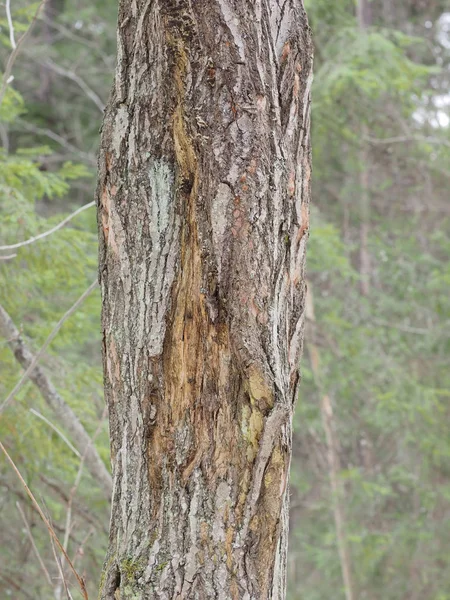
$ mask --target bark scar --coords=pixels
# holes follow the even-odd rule
[[[275,405],[268,417],[265,423],[253,472],[253,478],[251,490],[247,497],[244,512],[244,520],[240,535],[239,545],[243,545],[246,539],[250,522],[257,510],[257,503],[260,496],[264,473],[272,453],[277,435],[281,432],[283,425],[288,422],[291,412],[290,408],[286,405],[280,403]]]

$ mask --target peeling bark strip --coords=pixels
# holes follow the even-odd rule
[[[99,164],[98,198],[105,388],[109,410],[114,483],[110,541],[100,591],[100,599],[284,599],[287,537],[288,475],[291,450],[291,421],[298,381],[298,365],[302,344],[305,292],[304,259],[308,225],[310,186],[309,116],[312,54],[309,30],[301,0],[122,0],[119,7],[118,60],[115,85],[105,114]]]

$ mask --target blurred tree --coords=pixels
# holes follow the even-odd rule
[[[365,6],[343,1],[307,3],[316,43],[316,73],[313,97],[314,210],[308,272],[315,295],[315,322],[308,321],[306,339],[320,354],[321,367],[319,385],[311,351],[306,358],[294,433],[293,490],[290,557],[289,599],[348,598],[348,583],[343,584],[339,534],[333,514],[338,501],[345,515],[345,538],[354,567],[354,597],[374,599],[444,599],[448,593],[448,475],[447,471],[450,379],[445,357],[449,349],[448,255],[449,247],[448,172],[449,145],[447,126],[448,104],[436,102],[448,77],[449,43],[442,31],[445,3],[390,3],[374,1]],[[337,490],[329,492],[329,446],[321,408],[324,393],[330,398],[340,467]],[[370,211],[361,211],[368,198]],[[367,235],[360,235],[365,222]]]

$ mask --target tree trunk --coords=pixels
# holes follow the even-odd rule
[[[331,497],[336,533],[336,537],[346,600],[355,600],[352,562],[347,540],[345,506],[346,502],[345,495],[345,488],[340,477],[340,445],[332,406],[329,395],[324,389],[321,369],[319,348],[314,342],[314,332],[309,338],[307,345],[310,361],[315,383],[321,396],[320,409],[327,447],[327,458],[331,491]],[[310,327],[315,328],[316,324],[314,302],[312,288],[309,283],[306,298],[305,315]]]
[[[366,142],[369,132],[367,123],[362,123],[361,128],[361,156],[360,154],[361,168],[359,181],[360,187],[359,191],[360,197],[360,236],[359,259],[360,281],[360,291],[362,295],[368,297],[370,293],[371,281],[371,273],[372,269],[369,248],[370,224],[370,206],[371,202],[370,193],[370,151],[367,141]],[[364,34],[368,27],[372,26],[372,7],[369,0],[357,0],[357,15],[360,31]]]
[[[301,0],[239,2],[231,0],[122,0],[119,7],[118,60],[115,83],[105,114],[99,162],[98,202],[105,390],[109,410],[114,484],[109,548],[101,584],[100,599],[284,599],[288,519],[288,475],[291,452],[291,419],[298,386],[298,365],[302,344],[305,296],[304,261],[311,184],[309,118],[312,52],[309,30]]]

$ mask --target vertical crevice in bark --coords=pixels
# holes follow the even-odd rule
[[[312,57],[309,30],[301,1],[242,3],[227,0],[203,1],[123,1],[119,8],[118,61],[115,86],[105,114],[99,165],[98,194],[105,390],[109,407],[114,480],[110,541],[104,579],[119,566],[121,599],[156,598],[280,599],[284,597],[287,533],[288,485],[292,410],[297,390],[304,317],[304,256],[309,224],[310,168],[309,113]],[[113,598],[104,586],[99,598]]]

